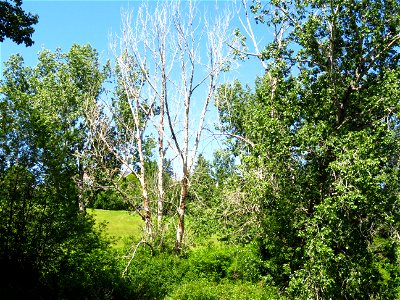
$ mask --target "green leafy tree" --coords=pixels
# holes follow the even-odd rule
[[[34,42],[31,37],[34,32],[33,25],[37,24],[38,20],[38,16],[30,13],[26,13],[22,8],[22,0],[7,0],[5,1],[0,1],[0,42],[3,42],[5,38],[9,38],[18,44],[24,43],[27,46],[32,46]]]
[[[275,1],[269,5],[254,0],[251,9],[257,22],[270,26],[275,34],[271,43],[256,55],[262,62],[267,73],[256,82],[255,92],[248,91],[238,83],[220,87],[218,103],[224,127],[236,139],[234,147],[240,153],[246,185],[241,190],[259,206],[253,225],[263,229],[251,234],[259,240],[266,265],[275,282],[287,288],[287,292],[296,297],[324,299],[396,298],[399,283],[398,252],[399,208],[398,162],[399,67],[400,17],[400,4],[396,1]],[[243,49],[237,48],[238,53],[244,53]]]
[[[237,201],[243,200],[240,194],[232,190],[237,186],[239,179],[238,174],[233,155],[229,151],[223,150],[217,150],[214,154],[214,159],[210,162],[205,159],[203,155],[199,155],[195,165],[194,170],[189,179],[188,213],[191,218],[192,230],[198,237],[208,238],[214,234],[223,240],[230,234],[234,235],[232,230],[231,222],[238,222],[238,212],[240,208]],[[234,220],[230,219],[234,215]],[[221,215],[223,218],[221,223]]]
[[[194,166],[194,171],[189,178],[188,201],[188,213],[192,220],[194,233],[199,236],[208,236],[216,231],[216,206],[218,202],[216,182],[212,173],[211,164],[200,153]]]
[[[211,167],[212,167],[212,175],[215,180],[217,185],[227,184],[229,180],[237,174],[237,166],[235,162],[235,158],[231,151],[222,149],[218,149],[214,154],[214,155]]]
[[[193,173],[190,178],[190,185],[192,188],[192,197],[196,198],[201,201],[200,199],[205,200],[208,196],[213,194],[213,190],[215,189],[215,181],[212,175],[212,171],[210,163],[206,160],[202,154],[200,154],[197,159],[194,169]]]
[[[63,294],[69,287],[62,284],[72,274],[77,276],[74,284],[81,287],[83,292],[89,283],[79,272],[79,268],[88,268],[83,257],[93,259],[93,251],[101,251],[105,246],[94,231],[92,220],[79,212],[80,191],[76,179],[81,172],[76,154],[84,147],[85,139],[84,123],[82,118],[85,98],[99,93],[104,76],[100,70],[96,51],[89,46],[78,46],[74,45],[68,53],[43,51],[39,55],[39,61],[36,67],[26,67],[21,56],[17,55],[10,58],[5,67],[4,80],[1,84],[0,113],[2,117],[0,135],[0,269],[8,276],[0,283],[1,294],[12,298],[25,298],[31,295],[40,295],[50,298]],[[93,276],[101,276],[101,269],[96,269],[100,272]],[[94,293],[101,292],[99,288]]]

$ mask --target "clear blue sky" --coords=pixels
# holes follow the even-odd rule
[[[34,26],[35,30],[33,37],[35,44],[31,47],[26,48],[23,44],[18,45],[7,39],[0,45],[1,49],[1,59],[2,69],[4,63],[10,55],[17,53],[21,53],[28,65],[35,65],[37,54],[43,48],[53,51],[58,47],[67,52],[73,43],[82,44],[89,43],[98,50],[102,58],[109,56],[108,49],[109,34],[118,32],[120,29],[120,16],[122,8],[134,7],[138,5],[139,1],[59,1],[55,0],[49,1],[24,0],[23,7],[26,11],[39,15],[39,20],[38,24]]]
[[[104,60],[111,56],[109,52],[109,35],[120,32],[121,18],[121,9],[134,8],[140,5],[141,1],[135,0],[116,1],[108,0],[63,1],[55,0],[23,0],[23,7],[25,11],[39,15],[39,22],[34,26],[35,30],[33,37],[35,44],[31,47],[26,47],[22,44],[18,45],[7,39],[2,43],[0,43],[0,49],[1,75],[4,66],[3,65],[10,55],[17,53],[21,53],[28,65],[32,66],[36,64],[38,52],[43,49],[48,49],[52,51],[59,47],[66,53],[73,43],[82,44],[90,43],[100,53],[100,57]],[[245,68],[236,74],[245,82],[250,83],[254,81],[255,76],[262,73],[259,64],[247,64]],[[208,1],[211,5],[214,1]]]

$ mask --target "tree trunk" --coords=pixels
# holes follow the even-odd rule
[[[161,230],[162,224],[163,215],[164,193],[164,185],[163,187],[164,175],[164,125],[165,105],[167,93],[167,80],[165,66],[165,53],[161,52],[160,55],[162,62],[162,94],[160,98],[160,112],[159,121],[158,138],[159,148],[158,177],[158,198],[157,217],[158,229]]]
[[[188,178],[187,169],[182,179],[181,184],[181,190],[180,201],[178,209],[178,225],[176,234],[176,238],[175,251],[179,254],[182,248],[182,243],[184,232],[184,220],[185,204],[188,191]]]
[[[163,174],[164,170],[163,167],[164,163],[164,159],[162,147],[162,141],[160,141],[159,159],[158,170],[158,198],[157,217],[158,229],[160,230],[162,226],[163,213],[164,195],[164,189],[163,182],[164,178]]]
[[[79,170],[78,189],[78,199],[79,213],[84,214],[86,214],[86,206],[84,202],[83,196],[84,178],[84,172],[82,164],[79,161],[79,167],[78,165]]]
[[[143,208],[145,212],[144,219],[145,217],[145,231],[147,236],[151,241],[152,237],[152,231],[151,214],[149,201],[148,190],[146,179],[145,161],[144,158],[143,151],[142,142],[141,138],[138,132],[138,145],[140,164],[141,171],[140,172],[140,180],[142,192],[143,202]]]
[[[147,236],[151,241],[152,237],[152,232],[151,213],[149,203],[149,201],[147,187],[142,189],[143,202],[145,214],[144,216],[145,218],[145,231]]]

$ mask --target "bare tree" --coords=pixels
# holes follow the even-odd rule
[[[232,16],[226,8],[223,14],[218,14],[218,7],[212,23],[206,18],[200,21],[196,15],[196,6],[190,1],[184,13],[176,11],[173,19],[177,42],[177,62],[180,66],[180,77],[175,85],[179,91],[179,96],[177,106],[184,106],[181,114],[183,121],[183,127],[177,127],[183,129],[183,133],[180,139],[176,133],[175,127],[171,121],[171,111],[169,107],[169,102],[166,102],[166,111],[172,138],[177,152],[180,156],[182,165],[181,190],[178,209],[178,222],[175,247],[178,252],[181,248],[184,231],[184,217],[188,187],[188,178],[196,156],[204,127],[204,123],[211,100],[215,95],[217,83],[221,73],[231,64],[230,50],[226,46],[229,39],[229,26]],[[192,109],[198,109],[202,106],[201,111],[198,112],[196,117],[191,114]],[[190,141],[192,133],[195,140]]]
[[[177,212],[178,220],[175,248],[180,252],[184,233],[184,219],[186,200],[188,192],[188,178],[198,151],[209,105],[212,101],[221,72],[228,69],[232,58],[230,48],[226,45],[230,39],[229,24],[232,16],[227,8],[222,9],[202,3],[202,7],[192,2],[161,1],[156,3],[144,2],[135,12],[126,11],[122,13],[122,33],[113,40],[112,47],[116,62],[118,85],[120,93],[115,101],[92,106],[92,110],[88,109],[93,138],[93,150],[101,152],[100,157],[109,151],[125,170],[135,175],[140,181],[142,192],[145,224],[148,235],[152,234],[152,218],[146,170],[145,155],[146,136],[155,136],[158,144],[157,207],[157,228],[162,230],[164,197],[164,167],[166,158],[179,160],[180,170],[176,170],[181,183],[181,189]],[[204,9],[204,14],[199,13]]]
[[[140,213],[145,223],[145,230],[148,238],[152,238],[152,225],[149,194],[146,174],[145,145],[147,139],[145,135],[150,115],[153,114],[154,104],[154,99],[144,99],[141,94],[145,84],[145,76],[137,66],[131,65],[133,61],[127,51],[123,51],[116,59],[116,73],[117,87],[115,96],[102,102],[89,97],[86,102],[86,125],[89,130],[87,150],[89,160],[87,172],[90,178],[96,177],[95,173],[101,170],[111,186],[96,186],[97,188],[106,189],[112,187],[116,189],[126,198],[127,196],[121,188],[119,182],[128,174],[134,174],[140,183],[143,201]]]
[[[164,197],[164,165],[166,148],[164,140],[164,135],[165,126],[164,122],[165,112],[165,103],[168,97],[167,88],[167,82],[172,70],[173,65],[169,62],[172,48],[169,44],[168,39],[170,32],[170,11],[177,4],[171,3],[156,6],[152,12],[149,9],[148,3],[143,3],[136,12],[135,20],[132,20],[133,11],[125,11],[122,15],[122,35],[114,41],[113,49],[117,62],[117,66],[125,76],[120,77],[120,83],[121,87],[134,97],[146,104],[147,110],[145,114],[145,120],[147,126],[141,128],[142,135],[151,131],[156,134],[158,145],[158,165],[157,188],[158,192],[157,207],[157,218],[158,230],[162,227]],[[136,75],[140,73],[141,82],[139,90],[134,76],[129,76],[133,71]],[[141,176],[146,179],[146,171],[144,167]],[[133,88],[136,91],[134,95],[128,91]]]

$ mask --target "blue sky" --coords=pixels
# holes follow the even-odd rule
[[[23,45],[17,45],[7,39],[0,45],[2,66],[9,56],[16,53],[21,53],[28,65],[35,65],[37,54],[43,48],[54,51],[58,47],[67,52],[73,43],[82,44],[89,43],[98,50],[102,58],[105,59],[109,56],[108,49],[109,34],[120,31],[120,19],[121,9],[135,6],[140,3],[135,1],[46,1],[25,0],[22,7],[27,11],[39,15],[39,23],[34,27],[36,32],[32,35],[35,43],[32,47],[27,48]]]
[[[2,43],[0,43],[0,51],[1,75],[4,63],[12,54],[18,53],[22,54],[26,63],[31,66],[35,65],[37,61],[37,54],[43,49],[48,49],[52,51],[59,47],[66,53],[74,43],[81,44],[90,43],[100,53],[100,57],[105,60],[111,56],[109,52],[109,35],[120,32],[121,20],[121,10],[130,8],[135,9],[142,1],[134,0],[129,1],[95,0],[76,1],[42,0],[23,0],[23,8],[28,12],[39,15],[39,22],[34,26],[35,30],[33,37],[35,44],[31,47],[26,47],[22,44],[18,45],[7,39]],[[256,75],[260,75],[262,72],[259,64],[247,64],[245,68],[236,74],[248,83],[253,82]],[[235,23],[232,27],[239,27]],[[206,1],[211,4],[213,1]]]

